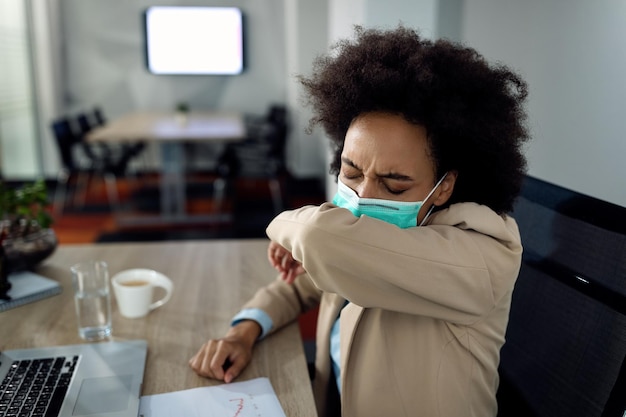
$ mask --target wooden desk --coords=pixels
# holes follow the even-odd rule
[[[125,115],[91,131],[87,136],[88,141],[120,142],[133,141],[157,142],[160,146],[162,167],[161,184],[161,215],[158,219],[142,218],[144,223],[161,222],[194,222],[229,221],[228,215],[196,216],[192,218],[186,214],[184,156],[183,144],[191,142],[222,142],[239,141],[246,137],[245,123],[241,114],[233,112],[193,112],[189,113],[185,123],[181,123],[173,112],[136,112]],[[224,185],[222,179],[213,184],[220,192]],[[138,223],[135,218],[132,223]]]
[[[77,262],[90,259],[101,259],[108,263],[111,275],[124,269],[139,267],[152,268],[169,276],[176,285],[170,302],[143,318],[127,319],[120,316],[113,296],[113,340],[144,339],[148,341],[148,353],[142,394],[147,395],[220,384],[219,382],[197,376],[186,363],[207,339],[221,337],[228,329],[230,320],[240,307],[258,288],[274,279],[276,275],[266,259],[267,239],[249,240],[231,240],[127,244],[61,245],[54,254],[40,265],[36,272],[59,281],[64,286],[61,294],[0,313],[0,350],[24,347],[36,347],[82,343],[78,335],[69,267]],[[287,416],[315,416],[316,412],[301,339],[296,323],[258,343],[253,354],[253,360],[236,381],[241,381],[263,376],[268,376]]]

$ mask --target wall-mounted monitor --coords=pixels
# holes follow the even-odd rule
[[[235,7],[199,7],[177,6],[154,6],[146,9],[144,13],[146,57],[147,69],[154,74],[209,75],[239,75],[244,69],[244,32],[242,11]]]

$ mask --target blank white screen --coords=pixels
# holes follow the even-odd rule
[[[152,7],[146,10],[146,36],[147,62],[149,71],[156,74],[240,74],[243,69],[243,25],[241,9],[230,7]]]

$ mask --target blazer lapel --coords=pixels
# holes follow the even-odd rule
[[[352,303],[348,303],[341,312],[340,323],[340,351],[341,371],[342,386],[345,379],[346,364],[348,363],[348,353],[350,350],[358,323],[365,309]]]

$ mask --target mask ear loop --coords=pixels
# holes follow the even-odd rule
[[[432,212],[435,206],[433,204],[429,209],[426,215],[422,221],[418,226],[420,226],[421,227],[426,221]]]
[[[439,186],[447,176],[448,172],[447,171],[435,185],[433,188],[423,201],[426,202],[432,195]],[[419,226],[422,226],[426,221],[436,206],[433,203],[429,209],[424,218],[420,223]]]

